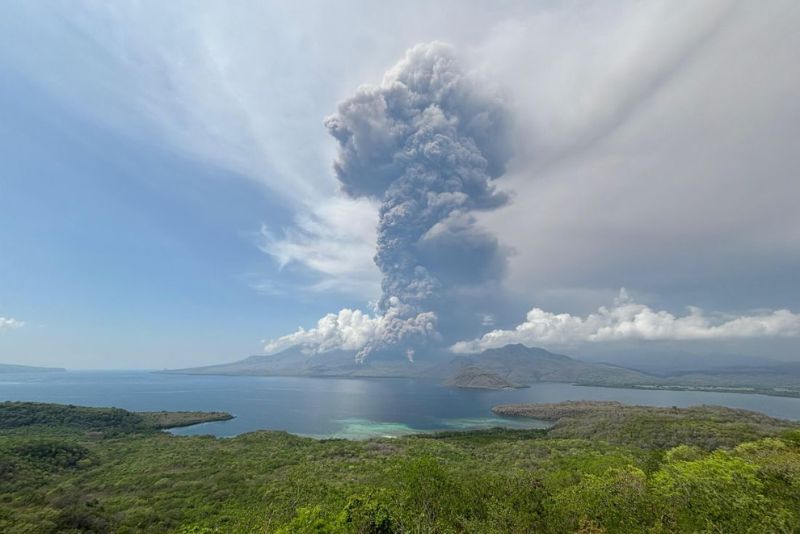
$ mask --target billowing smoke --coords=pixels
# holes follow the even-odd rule
[[[475,225],[474,211],[498,208],[508,200],[505,195],[495,190],[491,181],[503,174],[511,152],[509,115],[503,98],[484,81],[477,80],[465,71],[451,46],[437,42],[414,46],[396,66],[387,72],[379,85],[361,86],[353,96],[340,103],[336,112],[323,122],[338,144],[338,155],[333,167],[344,192],[353,198],[366,197],[380,201],[375,262],[382,274],[382,294],[373,315],[329,314],[312,330],[301,330],[266,344],[269,351],[295,343],[317,351],[345,348],[357,349],[360,360],[370,353],[391,347],[413,360],[414,347],[440,337],[437,330],[444,306],[451,317],[458,292],[501,278],[506,259],[495,238]]]
[[[418,45],[407,52],[406,57],[386,73],[380,86],[362,86],[355,95],[340,104],[336,113],[325,120],[325,125],[340,145],[334,168],[344,191],[354,197],[365,196],[381,200],[375,261],[382,273],[382,293],[376,312],[384,318],[383,335],[372,338],[361,350],[362,356],[388,345],[416,343],[421,336],[428,336],[437,318],[442,298],[454,284],[485,281],[502,263],[495,238],[477,229],[471,211],[493,209],[506,202],[506,197],[495,190],[490,181],[503,173],[510,154],[509,115],[502,99],[464,72],[451,46],[440,43]]]
[[[324,352],[332,350],[355,350],[361,355],[365,354],[368,347],[374,346],[376,340],[382,340],[383,345],[392,345],[402,341],[397,336],[397,325],[401,323],[405,341],[410,338],[423,339],[435,333],[433,326],[435,322],[435,316],[430,312],[419,313],[413,318],[398,321],[396,314],[399,308],[392,308],[384,315],[371,316],[360,311],[344,308],[336,314],[330,313],[321,318],[315,327],[308,329],[300,328],[295,332],[267,342],[264,348],[267,353],[277,352],[299,345],[310,352]],[[406,358],[413,360],[413,349],[409,347],[406,351]]]

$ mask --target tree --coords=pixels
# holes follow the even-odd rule
[[[562,526],[571,531],[591,531],[599,527],[609,532],[630,532],[643,531],[651,521],[646,474],[632,465],[622,468],[612,468],[599,475],[586,474],[578,484],[569,487],[557,494],[552,502],[553,522]]]
[[[704,458],[689,461],[679,460],[668,462],[652,478],[652,489],[659,506],[659,524],[669,530],[701,532],[780,532],[786,530],[787,511],[770,503],[763,493],[763,483],[758,479],[756,466],[742,459],[734,457],[723,451],[717,451]]]

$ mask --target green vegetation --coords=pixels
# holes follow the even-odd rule
[[[800,431],[794,424],[746,412],[707,407],[678,410],[606,405],[551,405],[537,413],[556,421],[552,430],[492,430],[357,441],[307,439],[280,432],[256,432],[230,439],[173,436],[159,431],[148,417],[119,410],[16,403],[0,404],[0,531],[10,533],[67,532],[281,532],[380,533],[403,532],[800,532]],[[668,438],[649,438],[654,432]]]
[[[7,430],[20,429],[27,434],[40,430],[44,433],[86,431],[97,435],[142,432],[151,432],[163,429],[187,426],[204,422],[228,420],[234,417],[226,412],[132,412],[117,408],[100,408],[29,402],[1,402],[0,407],[0,431]]]
[[[592,439],[649,449],[666,449],[685,444],[700,446],[707,450],[723,447],[732,447],[743,441],[755,440],[796,428],[796,424],[752,411],[715,406],[696,406],[688,408],[666,408],[624,405],[618,402],[588,401],[575,401],[551,404],[500,405],[492,410],[499,415],[515,417],[526,417],[555,422],[549,433],[550,437]]]
[[[144,420],[145,424],[154,428],[161,429],[184,427],[206,422],[232,420],[232,415],[225,412],[190,412],[185,411],[175,412],[163,412],[137,412]]]

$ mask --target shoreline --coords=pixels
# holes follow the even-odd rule
[[[752,395],[760,395],[772,397],[789,398],[800,398],[800,391],[789,391],[783,392],[772,389],[761,389],[757,386],[695,386],[675,384],[655,384],[651,385],[647,384],[622,385],[618,384],[612,385],[608,384],[585,382],[587,383],[573,383],[573,385],[583,387],[598,387],[614,389],[624,389],[654,391],[698,392],[739,394]]]

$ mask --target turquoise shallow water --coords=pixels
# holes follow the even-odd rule
[[[391,438],[414,434],[444,431],[451,431],[485,429],[499,427],[521,429],[546,428],[550,425],[545,422],[527,419],[515,419],[492,416],[484,417],[447,419],[440,420],[440,425],[435,428],[421,429],[413,427],[403,423],[381,422],[359,419],[348,419],[334,420],[334,423],[341,425],[341,429],[331,434],[311,435],[313,437],[325,438],[364,439],[377,436]]]
[[[208,434],[227,436],[264,429],[282,430],[306,436],[360,439],[375,436],[400,436],[412,433],[483,428],[498,426],[514,428],[540,428],[547,425],[539,421],[498,417],[490,411],[496,404],[525,402],[556,402],[566,400],[616,400],[627,403],[660,406],[685,406],[703,404],[716,404],[759,411],[778,417],[800,420],[800,399],[729,393],[639,390],[574,386],[569,384],[543,383],[516,390],[466,390],[443,388],[434,381],[403,379],[354,379],[275,377],[242,377],[171,375],[142,372],[77,372],[0,375],[0,400],[24,400],[94,406],[114,406],[139,411],[186,410],[228,411],[236,416],[234,420],[202,424],[174,430],[177,435]]]

